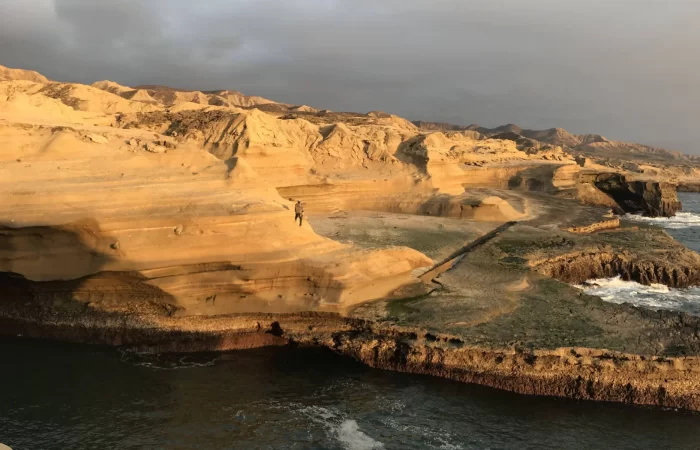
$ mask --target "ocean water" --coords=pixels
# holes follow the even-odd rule
[[[663,227],[671,235],[689,248],[694,250],[700,253],[700,194],[696,193],[679,193],[678,196],[683,205],[683,211],[678,213],[674,218],[651,218],[635,215],[627,215],[623,218],[629,221],[657,225]]]
[[[662,309],[682,311],[694,315],[700,316],[700,288],[678,289],[673,289],[663,285],[654,284],[647,286],[635,282],[623,281],[618,277],[612,278],[591,280],[584,285],[577,286],[589,294],[599,296],[603,300],[619,304],[628,303],[638,306],[656,310]]]
[[[587,293],[599,296],[604,300],[619,304],[628,303],[638,306],[657,310],[662,309],[682,311],[694,315],[700,316],[700,288],[672,289],[662,285],[645,286],[637,283],[624,281],[618,277],[614,278],[593,280],[579,287]],[[661,226],[672,236],[687,247],[700,253],[700,194],[690,193],[679,193],[679,198],[683,204],[683,211],[672,218],[650,218],[634,215],[626,215],[623,219],[632,222]]]
[[[269,348],[213,355],[145,356],[106,349],[15,339],[1,339],[2,365],[0,372],[0,441],[16,449],[344,449],[349,450],[382,449],[700,449],[700,415],[669,410],[518,395],[443,379],[373,370],[321,349]]]

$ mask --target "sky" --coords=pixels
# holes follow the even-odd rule
[[[108,79],[124,85],[155,84],[198,90],[229,89],[293,104],[305,104],[321,109],[361,112],[381,110],[415,120],[443,121],[463,125],[477,123],[489,128],[508,123],[535,129],[561,127],[575,133],[598,133],[612,139],[634,141],[700,155],[700,0],[168,0],[0,0],[0,65],[36,70],[55,80],[88,83]]]

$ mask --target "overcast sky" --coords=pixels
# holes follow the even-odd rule
[[[576,133],[598,133],[610,137],[700,153],[700,0],[182,0],[0,0],[0,65],[34,69],[53,79],[86,83],[107,79],[126,85],[161,84],[190,89],[231,89],[284,102],[338,110],[365,112],[376,109],[394,113],[413,120],[447,121],[458,124],[478,123],[490,127],[512,122],[527,128],[562,127]]]

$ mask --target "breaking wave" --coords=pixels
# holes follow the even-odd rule
[[[280,403],[272,401],[270,405],[272,408],[292,412],[321,427],[325,432],[327,437],[337,442],[346,450],[377,450],[385,448],[384,444],[372,438],[361,430],[356,420],[349,418],[343,413],[332,407],[326,407],[313,405],[309,406],[293,402],[287,403]]]
[[[670,218],[662,217],[645,217],[640,215],[628,214],[624,215],[623,219],[634,222],[653,224],[669,229],[683,229],[687,228],[700,227],[700,214],[689,212],[678,212],[675,216]]]
[[[383,449],[385,445],[373,439],[361,431],[356,421],[349,419],[342,422],[337,430],[337,436],[339,441],[349,450],[366,450]]]
[[[630,281],[622,281],[619,276],[614,278],[599,279],[591,280],[577,287],[588,294],[597,296],[606,301],[618,304],[628,303],[636,306],[654,310],[662,309],[686,312],[693,315],[700,316],[700,288],[675,289],[659,284],[653,284],[649,286]]]
[[[673,237],[688,248],[700,253],[700,195],[696,194],[679,193],[679,198],[682,202],[683,206],[683,211],[670,218],[652,218],[635,215],[626,215],[622,218],[632,222],[656,225],[664,228]]]

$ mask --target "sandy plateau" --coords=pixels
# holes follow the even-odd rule
[[[107,80],[88,85],[54,82],[34,72],[0,67],[0,333],[173,352],[238,349],[266,345],[321,345],[376,367],[442,376],[525,393],[657,405],[700,410],[700,319],[679,313],[650,311],[589,297],[567,284],[616,275],[642,283],[684,287],[700,284],[700,256],[679,244],[659,228],[627,226],[616,215],[627,212],[670,217],[680,209],[676,189],[696,190],[700,166],[699,159],[640,145],[610,141],[598,135],[577,136],[560,129],[533,131],[511,125],[492,129],[410,121],[384,112],[339,113],[277,102],[232,91],[184,91],[158,86],[125,87]],[[304,224],[294,222],[295,201],[305,204]]]

